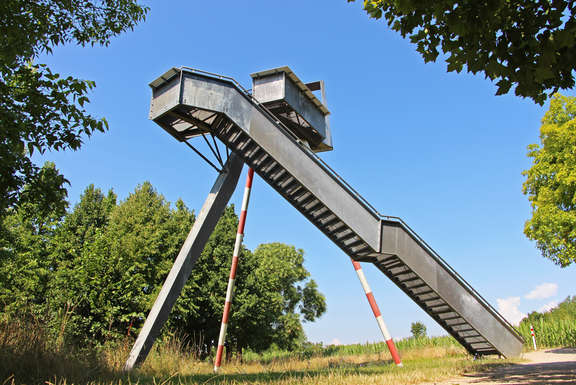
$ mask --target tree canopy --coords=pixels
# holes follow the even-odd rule
[[[470,0],[460,1],[425,0],[421,1],[398,0],[364,0],[364,9],[374,19],[384,18],[391,29],[410,39],[426,62],[436,61],[440,53],[444,53],[448,72],[464,70],[475,74],[480,72],[497,84],[497,95],[508,93],[513,86],[516,95],[530,98],[540,104],[560,89],[568,89],[574,86],[574,71],[576,67],[576,5],[574,1],[556,0],[483,1]]]
[[[419,322],[415,322],[411,323],[411,329],[410,327],[411,333],[413,338],[422,338],[426,337],[427,328],[426,327],[422,322],[418,321]]]
[[[0,306],[6,315],[26,309],[34,312],[42,308],[55,262],[52,257],[52,241],[68,205],[66,199],[67,193],[64,187],[65,180],[53,163],[47,162],[35,176],[34,184],[23,186],[22,193],[25,198],[28,194],[35,195],[37,199],[25,201],[17,210],[10,210],[10,214],[5,217],[0,225],[0,280]]]
[[[535,324],[542,319],[549,321],[559,320],[574,321],[576,318],[576,296],[568,296],[566,299],[553,308],[547,311],[537,312],[539,311],[534,311],[528,314],[528,316],[522,320],[522,323]]]
[[[85,109],[89,92],[95,85],[93,81],[61,76],[46,65],[37,62],[42,54],[50,54],[55,47],[68,43],[82,45],[108,45],[111,38],[123,32],[134,28],[136,24],[144,19],[148,9],[134,0],[53,1],[45,0],[2,0],[0,4],[0,211],[0,218],[8,208],[16,205],[22,200],[22,189],[24,185],[33,186],[41,169],[30,160],[34,151],[43,152],[47,150],[77,149],[81,146],[83,138],[97,131],[106,131],[107,121],[92,116]],[[31,199],[37,199],[34,195],[29,194]]]
[[[52,164],[47,163],[40,173],[46,192],[61,191],[52,205],[27,203],[8,211],[0,238],[0,314],[5,317],[28,316],[43,320],[50,332],[60,340],[76,344],[102,343],[129,335],[133,338],[143,323],[194,221],[194,215],[180,199],[173,206],[147,182],[140,185],[125,200],[118,202],[113,190],[105,193],[92,185],[88,186],[73,209],[68,213],[63,178]],[[242,247],[229,329],[228,351],[241,351],[245,347],[259,352],[273,345],[283,348],[294,348],[306,340],[301,322],[313,321],[326,311],[325,299],[303,265],[305,253],[295,247],[279,243],[261,244],[254,252]],[[226,208],[173,309],[165,328],[165,333],[189,336],[194,339],[198,354],[209,354],[211,345],[217,341],[238,222],[234,206]],[[24,185],[23,194],[28,193],[28,185]]]
[[[563,267],[567,266],[576,260],[576,104],[576,98],[563,96],[558,94],[552,98],[549,109],[543,117],[540,132],[541,145],[534,144],[529,146],[529,155],[533,163],[531,168],[523,173],[526,178],[523,187],[523,192],[528,196],[532,209],[532,217],[526,222],[524,231],[528,238],[536,241],[538,247],[543,255]]]
[[[235,297],[239,306],[234,306],[230,328],[235,334],[235,341],[240,348],[249,346],[258,350],[265,349],[273,343],[283,349],[293,349],[306,340],[301,321],[313,321],[326,311],[325,297],[318,291],[317,284],[312,280],[308,280],[310,273],[303,267],[304,251],[282,243],[269,243],[258,246],[252,255],[248,254],[242,261],[246,266],[247,274],[244,282],[240,281]]]
[[[314,320],[326,311],[325,297],[318,291],[315,281],[308,279],[310,273],[303,267],[303,251],[291,246],[279,243],[262,244],[253,252],[242,246],[230,318],[228,344],[229,350],[239,351],[248,347],[257,351],[263,350],[274,344],[279,347],[288,349],[293,348],[306,340],[301,322]],[[202,331],[204,342],[217,341],[219,332],[226,291],[227,281],[235,241],[238,218],[234,211],[234,206],[229,206],[224,212],[205,248],[195,265],[193,273],[176,303],[169,320],[169,327],[180,332],[188,334],[192,331]]]

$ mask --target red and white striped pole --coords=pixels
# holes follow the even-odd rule
[[[534,329],[531,323],[530,327],[531,333],[533,344],[534,349],[536,352],[537,348],[536,342]]]
[[[246,182],[237,232],[231,266],[223,314],[214,369],[215,374],[218,371],[221,365],[222,357],[228,322],[229,313],[232,299],[240,250],[244,234],[244,230],[248,206],[254,173],[253,169],[249,168]]]
[[[353,264],[359,279],[364,290],[367,298],[378,324],[381,331],[383,335],[392,357],[397,366],[403,366],[399,355],[392,338],[387,328],[377,304],[371,289],[369,286],[361,266],[359,262],[351,260]]]

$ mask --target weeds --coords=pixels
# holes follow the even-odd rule
[[[8,384],[35,383],[42,383],[50,379],[65,377],[75,381],[84,381],[97,376],[101,378],[109,378],[109,371],[98,352],[86,349],[69,347],[60,343],[59,339],[48,335],[43,324],[37,320],[31,319],[7,321],[0,322],[0,382]]]

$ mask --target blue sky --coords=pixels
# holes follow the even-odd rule
[[[196,1],[147,2],[151,9],[147,21],[113,41],[108,48],[61,47],[42,59],[57,71],[96,81],[97,87],[91,95],[90,112],[108,119],[111,131],[91,137],[79,152],[48,153],[37,161],[53,160],[70,181],[69,198],[74,203],[88,184],[115,191],[123,199],[141,182],[148,180],[172,203],[181,196],[190,208],[198,210],[217,174],[193,153],[147,119],[150,97],[148,83],[171,67],[184,65],[234,77],[249,89],[251,72],[287,65],[304,81],[325,80],[335,151],[320,155],[383,214],[400,216],[491,303],[512,319],[575,294],[574,265],[563,270],[544,258],[522,232],[524,223],[531,213],[528,201],[521,191],[523,170],[531,167],[525,151],[528,144],[537,142],[539,125],[546,108],[513,96],[494,96],[495,86],[481,76],[446,73],[444,63],[425,64],[412,45],[387,28],[384,22],[369,19],[358,3],[328,0],[279,2],[222,0],[218,2]],[[260,179],[256,178],[246,226],[245,244],[252,249],[261,243],[280,241],[306,250],[306,266],[327,298],[328,312],[318,321],[304,326],[310,341],[353,343],[382,339],[348,257]],[[432,336],[445,332],[373,266],[364,264],[364,270],[393,337],[409,336],[410,322],[423,321]],[[240,207],[241,187],[231,200]]]

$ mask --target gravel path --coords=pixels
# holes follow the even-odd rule
[[[556,349],[524,353],[522,357],[526,362],[508,365],[485,372],[468,375],[433,384],[437,385],[462,385],[466,384],[485,385],[510,384],[524,385],[571,384],[576,384],[576,348],[562,348]]]

